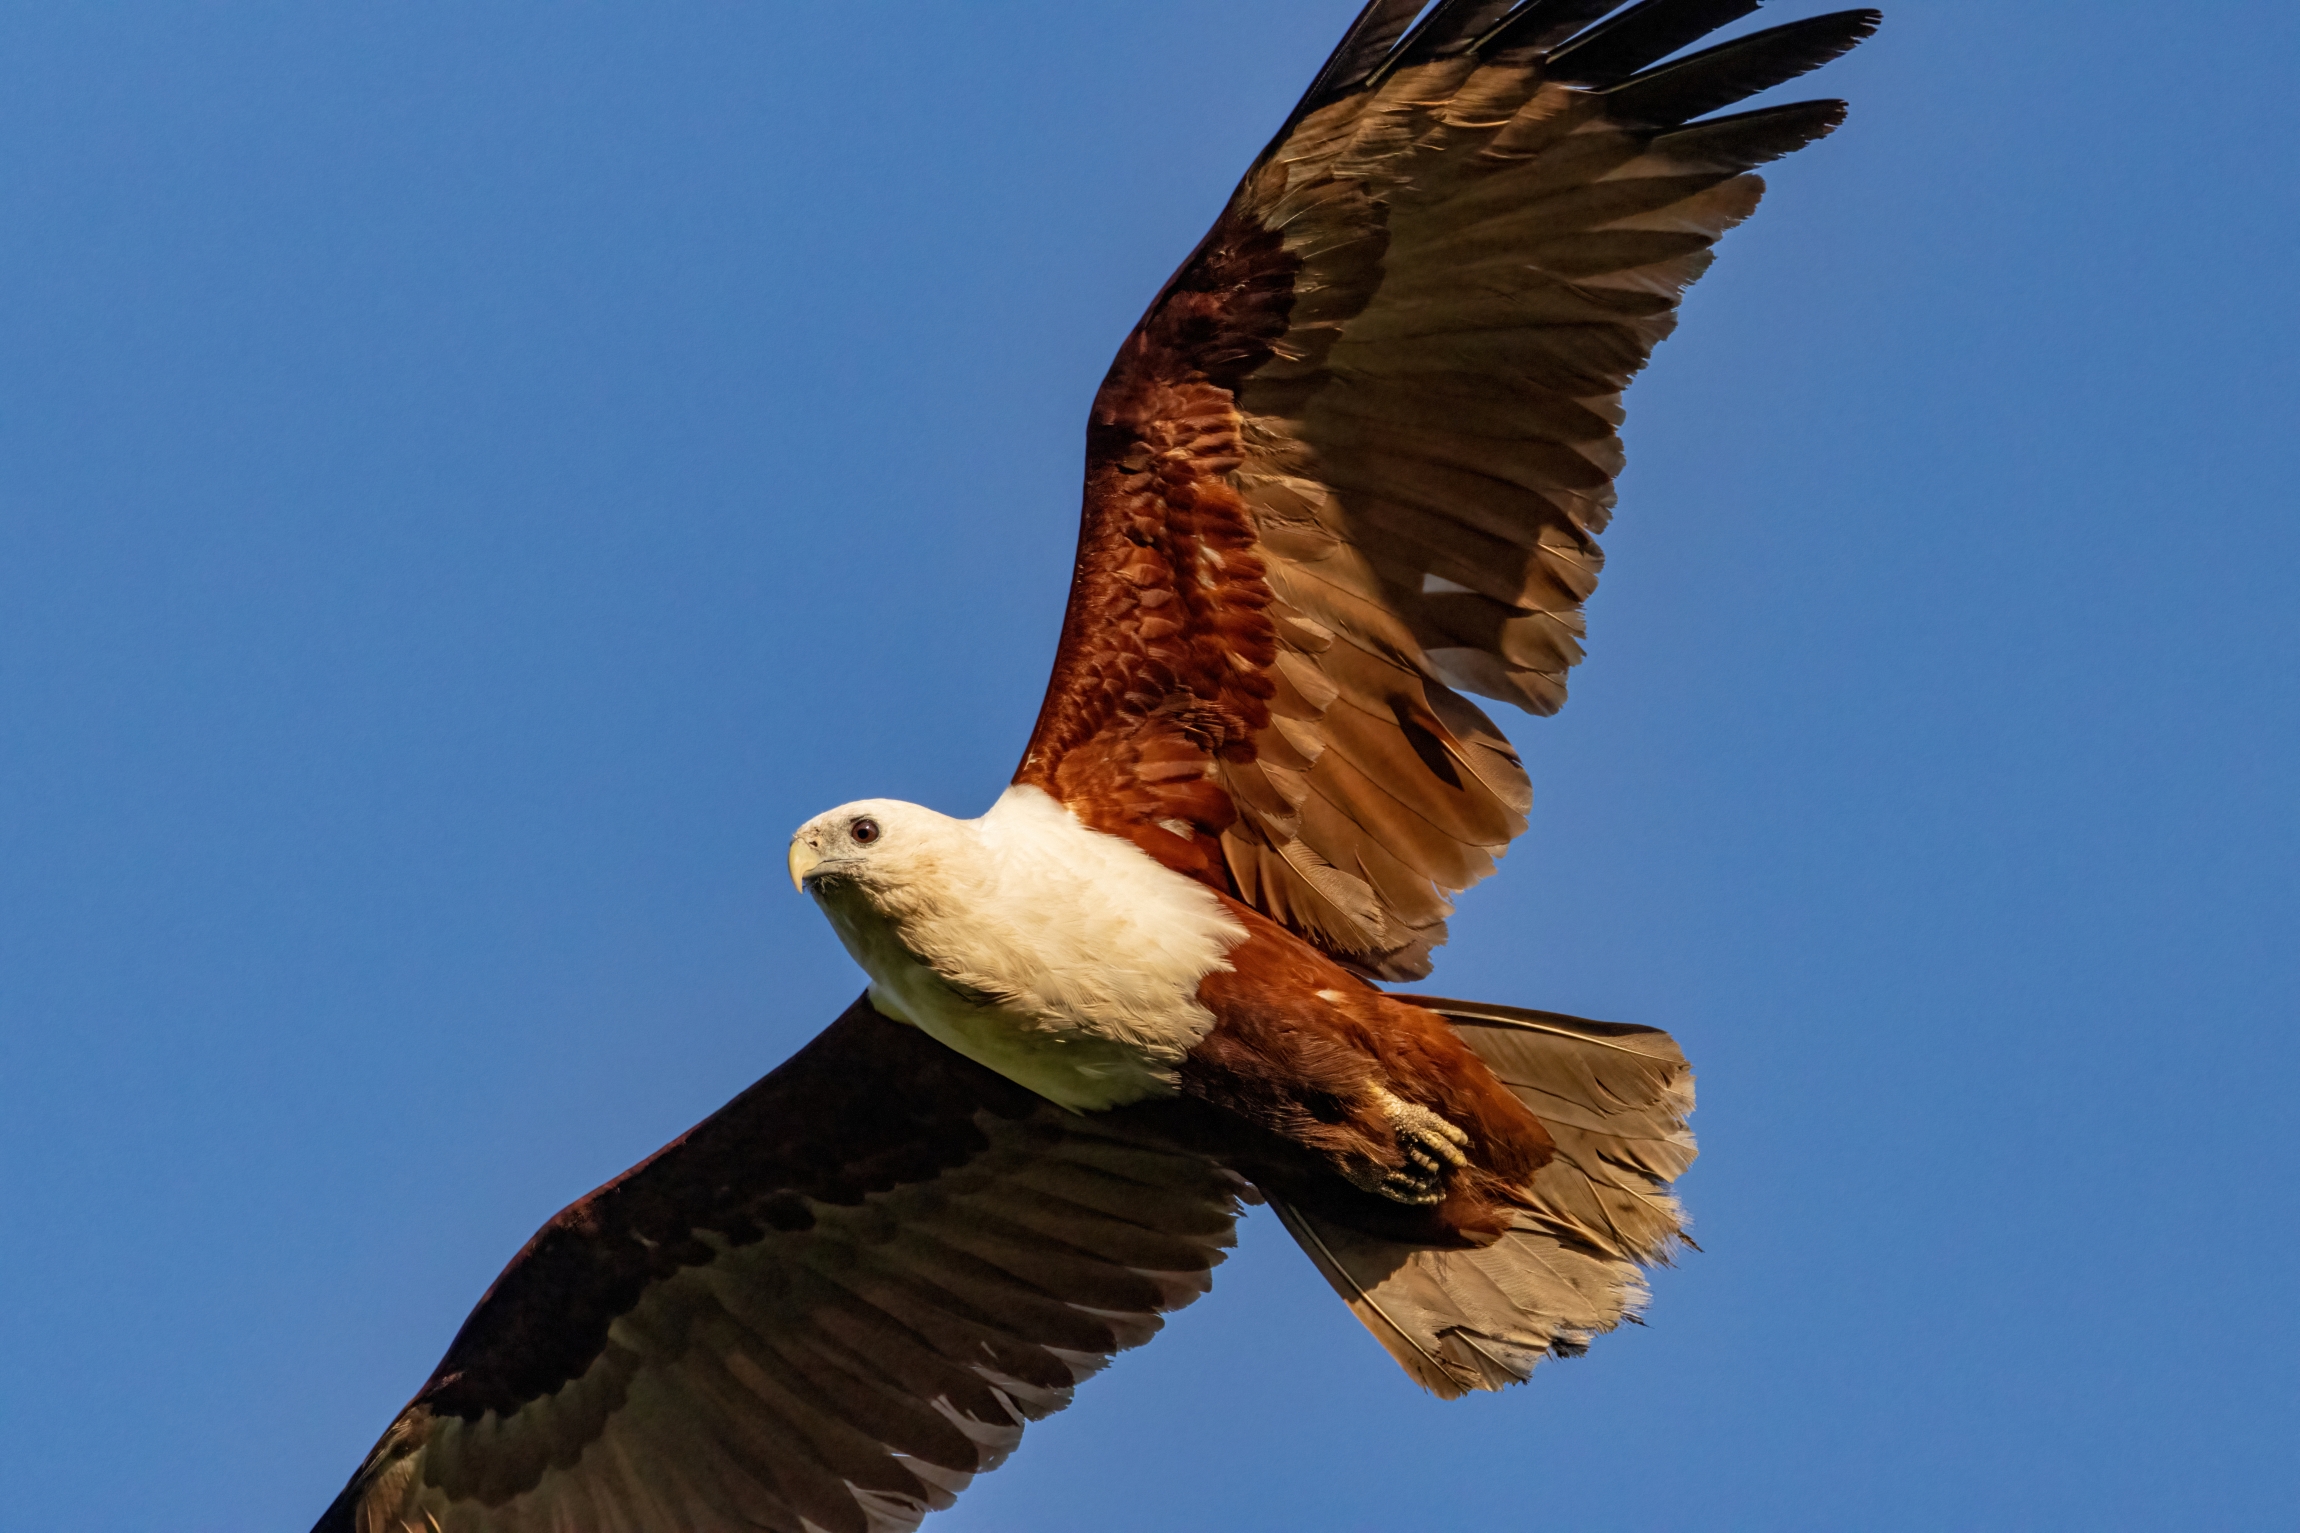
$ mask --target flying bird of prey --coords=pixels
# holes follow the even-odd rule
[[[665,1150],[551,1219],[509,1265],[318,1526],[344,1533],[908,1530],[1000,1460],[1084,1378],[1206,1289],[1244,1201],[1264,1201],[1405,1372],[1440,1396],[1505,1386],[1630,1317],[1683,1221],[1668,1186],[1692,1159],[1690,1073],[1664,1032],[1377,989],[1426,974],[1454,893],[1481,879],[1527,822],[1527,774],[1471,694],[1546,715],[1562,704],[1621,464],[1620,400],[1723,234],[1758,204],[1756,168],[1832,131],[1842,102],[1723,111],[1840,55],[1876,28],[1875,11],[1837,12],[1684,52],[1758,0],[1373,0],[1120,350],[1092,404],[1076,569],[1047,697],[1012,784],[977,820],[871,799],[811,819],[790,842],[790,869],[870,979],[868,992],[800,1053]]]

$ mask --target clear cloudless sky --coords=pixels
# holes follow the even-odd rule
[[[1011,772],[1043,685],[1071,558],[1084,409],[1111,351],[1348,21],[1355,0],[897,3],[7,3],[0,34],[0,1530],[302,1530],[429,1370],[472,1302],[537,1224],[770,1069],[836,1013],[860,979],[781,868],[788,830],[837,801],[884,793],[973,814]],[[1703,1159],[1683,1184],[1706,1251],[1659,1275],[1651,1318],[1504,1396],[1441,1405],[1412,1388],[1261,1213],[1207,1300],[1110,1369],[934,1530],[2290,1529],[2300,1500],[2300,1200],[2294,1193],[2300,418],[2295,10],[2263,0],[1891,0],[1883,34],[1798,93],[1850,96],[1850,126],[1785,164],[1631,397],[1631,464],[1572,704],[1555,720],[1510,719],[1538,785],[1531,833],[1462,909],[1429,989],[1669,1027],[1700,1069]]]

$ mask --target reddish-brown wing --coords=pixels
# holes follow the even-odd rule
[[[1159,1329],[1161,1314],[1197,1297],[1230,1240],[1240,1182],[1208,1161],[1134,1128],[1125,1109],[1090,1121],[1065,1112],[859,1002],[804,1050],[664,1151],[551,1219],[483,1297],[432,1377],[385,1434],[314,1533],[511,1533],[515,1530],[875,1533],[914,1525],[1010,1452],[1026,1423],[1065,1406],[1076,1381]]]
[[[1875,27],[1874,12],[1843,12],[1745,37],[1668,64],[1655,62],[1755,7],[1752,0],[1650,0],[1621,12],[1603,0],[1446,0],[1408,32],[1418,4],[1376,0],[1205,239],[1123,346],[1092,407],[1079,557],[1050,689],[1016,781],[1046,789],[1095,827],[1130,837],[1162,861],[1233,893],[1363,972],[1394,979],[1424,974],[1455,892],[1483,877],[1524,824],[1531,791],[1511,747],[1465,691],[1545,714],[1561,705],[1620,465],[1620,393],[1663,336],[1719,234],[1753,210],[1762,186],[1747,170],[1829,132],[1842,106],[1825,101],[1691,123],[1843,52]]]
[[[1163,861],[1225,886],[1219,838],[1235,821],[1230,796],[1208,769],[1213,761],[1253,762],[1270,723],[1278,645],[1269,587],[1247,505],[1231,479],[1246,461],[1235,391],[1285,333],[1299,261],[1276,234],[1236,211],[1226,215],[1122,349],[1096,399],[1088,431],[1086,515],[1053,681],[1017,781],[1042,787],[1098,828],[1130,836]]]

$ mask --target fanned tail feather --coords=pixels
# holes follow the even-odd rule
[[[1447,1018],[1473,1050],[1549,1129],[1557,1153],[1528,1186],[1518,1220],[1500,1240],[1484,1248],[1432,1250],[1363,1234],[1281,1202],[1272,1202],[1288,1229],[1352,1310],[1412,1378],[1445,1399],[1525,1381],[1543,1355],[1578,1355],[1593,1337],[1636,1317],[1648,1294],[1641,1267],[1666,1263],[1683,1237],[1685,1215],[1668,1187],[1697,1154],[1686,1120],[1693,1107],[1693,1075],[1673,1040],[1662,1031],[1542,1012],[1423,997],[1404,997]]]

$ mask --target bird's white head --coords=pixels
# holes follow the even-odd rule
[[[902,1000],[904,992],[933,984],[920,956],[932,952],[945,958],[965,944],[963,935],[946,930],[949,915],[998,904],[980,896],[983,879],[996,873],[982,858],[977,822],[958,821],[912,803],[872,798],[851,802],[807,821],[791,838],[787,859],[794,885],[812,897],[851,956],[872,977],[874,1001],[887,1013],[913,1022],[926,1013]]]
[[[866,897],[930,880],[964,836],[964,823],[917,805],[896,800],[868,799],[849,803],[810,819],[792,835],[787,859],[794,887],[823,901],[851,890]]]

